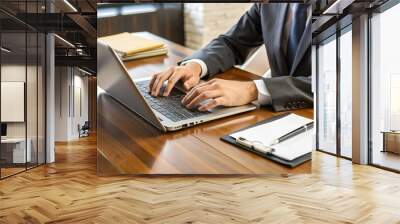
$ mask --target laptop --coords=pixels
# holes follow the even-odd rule
[[[1,123],[1,140],[6,140],[7,138],[7,124],[5,123]]]
[[[218,107],[206,112],[201,112],[196,109],[192,110],[188,109],[181,104],[181,99],[185,96],[185,92],[180,88],[176,87],[171,91],[170,96],[166,97],[159,96],[155,97],[151,96],[149,92],[149,85],[151,77],[136,79],[130,75],[117,54],[112,48],[98,41],[97,44],[97,53],[98,73],[97,80],[98,86],[119,102],[157,128],[163,132],[170,131],[174,131],[200,124],[206,122],[256,109],[255,105],[251,104],[235,107]]]

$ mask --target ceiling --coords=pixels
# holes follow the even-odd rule
[[[352,19],[365,12],[372,11],[389,1],[387,0],[312,0],[313,16],[312,27],[313,43],[315,44],[331,36],[337,32],[337,30],[341,30],[352,23]]]
[[[34,56],[38,50],[35,37],[41,33],[47,32],[56,33],[58,37],[55,40],[56,65],[62,65],[77,66],[96,74],[96,43],[97,33],[96,10],[96,0],[47,0],[47,5],[45,0],[0,0],[0,23],[2,34],[2,46],[5,46],[12,51],[6,55],[10,59],[23,60],[27,54],[29,59]],[[43,46],[39,44],[39,50]],[[25,32],[28,33],[25,38]],[[36,34],[28,34],[31,32]]]
[[[55,43],[56,65],[72,65],[84,67],[93,72],[96,72],[96,50],[97,24],[96,5],[103,3],[122,2],[122,0],[22,0],[0,0],[0,26],[3,33],[2,43],[14,52],[7,56],[13,55],[18,58],[22,58],[27,54],[34,53],[36,48],[35,44],[30,42],[33,37],[29,36],[26,41],[24,35],[26,30],[29,32],[54,32],[59,35],[62,39],[56,38]],[[386,2],[386,0],[300,0],[297,2],[305,2],[312,3],[313,13],[313,26],[312,30],[314,39],[323,38],[332,34],[330,33],[335,31],[337,22],[347,16],[351,16],[355,15],[359,12],[374,8]],[[25,41],[29,42],[25,51]],[[287,2],[287,0],[282,0],[282,2]],[[66,40],[69,44],[62,40]],[[277,2],[280,0],[273,0]]]

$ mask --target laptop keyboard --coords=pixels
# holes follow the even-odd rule
[[[149,92],[149,80],[144,81],[135,82],[141,93],[151,107],[162,114],[166,117],[175,122],[188,119],[197,117],[202,116],[210,112],[203,112],[196,110],[190,110],[185,107],[180,103],[185,94],[175,88],[171,91],[169,96],[167,97],[160,96],[156,97],[151,96]],[[165,87],[163,87],[160,92],[162,93]]]

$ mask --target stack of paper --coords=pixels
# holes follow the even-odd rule
[[[273,148],[275,150],[272,154],[280,158],[291,161],[299,157],[311,152],[313,147],[313,128],[303,133],[297,135],[289,139],[274,145],[271,145],[274,139],[276,139],[300,127],[305,125],[311,121],[313,121],[309,119],[295,114],[291,114],[284,117],[270,122],[259,125],[231,134],[230,136],[236,139],[240,137],[244,138],[251,142],[259,142],[265,146]]]
[[[110,46],[121,56],[122,60],[130,60],[142,58],[167,54],[167,49],[165,45],[161,42],[151,40],[132,34],[126,32],[118,34],[104,37],[97,39],[101,42],[106,44]]]

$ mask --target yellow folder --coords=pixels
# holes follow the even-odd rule
[[[130,56],[139,52],[143,52],[159,48],[163,48],[164,44],[160,42],[149,40],[145,38],[132,34],[125,32],[123,33],[117,34],[99,38],[99,42],[100,41],[110,46],[116,51],[123,57],[125,57]]]
[[[146,51],[144,52],[140,52],[130,55],[128,55],[120,58],[124,61],[128,61],[132,60],[145,58],[150,57],[165,55],[169,52],[165,46],[164,47],[151,50]]]

